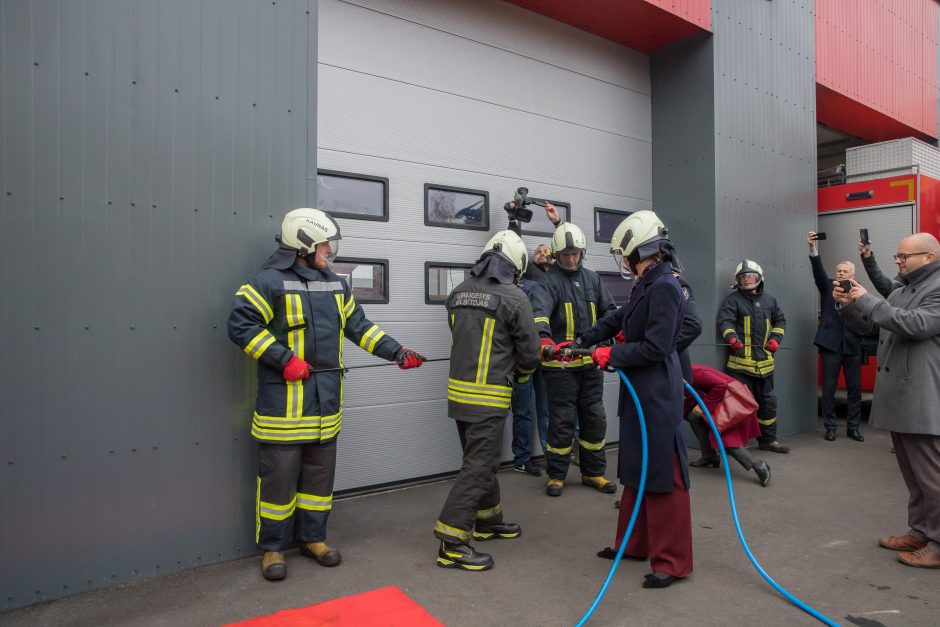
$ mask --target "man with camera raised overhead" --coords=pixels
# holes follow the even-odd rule
[[[825,427],[825,440],[832,441],[836,440],[835,395],[840,369],[844,372],[848,396],[847,419],[847,437],[862,443],[864,439],[860,433],[862,337],[843,322],[838,313],[832,294],[832,279],[826,273],[817,247],[817,232],[809,231],[806,238],[814,280],[820,295],[820,314],[814,344],[818,347],[822,366],[822,409]],[[835,280],[851,282],[855,277],[855,265],[849,261],[841,261],[835,267]]]
[[[616,486],[605,479],[606,459],[604,450],[607,425],[603,401],[603,373],[596,369],[590,358],[578,358],[569,362],[549,361],[542,362],[549,404],[549,424],[546,451],[548,481],[545,492],[550,496],[561,496],[570,461],[575,426],[579,425],[577,444],[580,449],[580,464],[583,484],[609,494],[616,493]],[[582,267],[586,250],[586,239],[580,228],[570,223],[560,223],[553,234],[551,246],[556,263],[546,272],[541,291],[534,300],[534,314],[543,347],[543,354],[554,354],[558,348],[571,344],[578,334],[589,329],[604,315],[617,308],[597,273]]]

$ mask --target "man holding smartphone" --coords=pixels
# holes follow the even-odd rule
[[[828,277],[819,254],[817,244],[821,234],[809,231],[806,238],[814,281],[820,294],[819,322],[814,342],[818,348],[822,366],[822,410],[825,427],[825,440],[832,441],[836,440],[835,395],[840,369],[844,372],[848,396],[847,421],[847,436],[858,442],[865,441],[859,430],[861,410],[861,367],[862,339],[860,335],[844,324],[838,313],[832,294],[832,278]],[[851,290],[851,281],[855,276],[855,266],[851,261],[841,261],[835,267],[835,280],[846,282]]]

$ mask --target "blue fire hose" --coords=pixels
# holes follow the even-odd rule
[[[738,538],[748,558],[760,575],[779,593],[786,599],[822,623],[831,627],[840,627],[837,623],[797,598],[772,579],[756,560],[745,539],[738,516],[727,457],[719,432],[709,411],[699,395],[689,384],[685,382],[685,387],[693,397],[705,415],[716,440],[725,474],[731,511]],[[645,486],[648,462],[648,444],[644,413],[636,393],[630,381],[623,371],[616,370],[630,394],[637,410],[641,434],[642,450],[642,467],[640,481],[637,490],[638,494],[628,526],[611,568],[600,590],[589,608],[575,626],[579,627],[585,625],[596,609],[606,592],[624,553],[637,518]]]

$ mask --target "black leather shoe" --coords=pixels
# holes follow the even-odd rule
[[[826,441],[834,441],[836,438],[836,433],[835,429],[827,429],[825,433],[824,438]]]
[[[645,580],[642,585],[643,588],[651,589],[666,588],[679,579],[679,578],[661,573],[653,573],[645,575]]]
[[[606,547],[597,553],[597,556],[604,559],[613,560],[616,556],[618,549],[610,547]],[[648,557],[632,556],[625,553],[621,556],[621,560],[632,560],[645,561]]]
[[[453,568],[474,571],[482,571],[490,569],[494,565],[494,561],[490,555],[475,551],[472,546],[465,544],[451,544],[441,541],[441,545],[438,553],[437,562],[438,566],[444,568]]]
[[[860,442],[864,442],[864,437],[860,433],[858,429],[847,429],[847,437],[855,441]]]
[[[720,458],[716,456],[714,457],[706,457],[704,456],[699,459],[695,461],[689,463],[689,466],[699,468],[712,466],[710,467],[719,468],[720,466]]]
[[[521,525],[514,523],[500,523],[490,525],[483,527],[477,525],[473,532],[473,539],[480,541],[485,541],[495,539],[510,539],[518,537],[521,533]]]
[[[759,461],[753,468],[761,485],[765,487],[769,484],[771,477],[771,472],[768,464],[764,461]]]

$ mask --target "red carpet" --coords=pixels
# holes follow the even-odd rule
[[[338,627],[443,627],[443,625],[394,585],[384,588],[329,601],[301,608],[283,610],[267,616],[256,617],[224,627],[319,627],[323,626]]]

